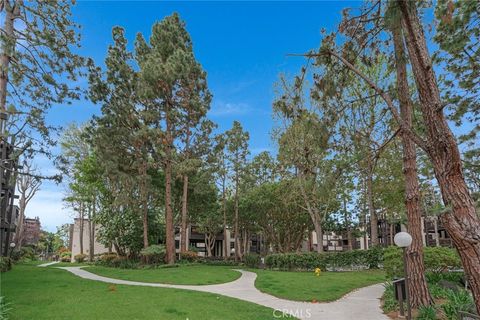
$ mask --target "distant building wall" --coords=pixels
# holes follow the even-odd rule
[[[81,253],[80,246],[80,219],[76,218],[75,217],[74,222],[75,223],[70,226],[71,230],[71,244],[70,246],[72,254],[72,261],[74,261],[74,256]],[[90,240],[88,231],[88,227],[89,219],[83,219],[83,225],[84,223],[83,232],[83,253],[89,256],[90,250]],[[99,254],[106,253],[110,250],[105,246],[97,241],[97,237],[99,230],[98,224],[95,228],[94,251],[94,255]],[[114,251],[113,247],[111,251]]]
[[[37,218],[26,218],[24,221],[23,245],[35,245],[38,243],[40,236],[41,226],[40,222],[39,217],[35,217]]]

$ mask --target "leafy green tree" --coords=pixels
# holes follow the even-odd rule
[[[238,121],[234,121],[231,129],[226,132],[226,139],[227,157],[231,165],[231,178],[233,183],[234,217],[233,221],[234,225],[235,255],[235,261],[242,259],[244,252],[242,249],[241,239],[246,241],[246,231],[240,236],[239,219],[239,203],[242,178],[244,179],[247,168],[247,157],[249,154],[248,145],[249,137],[249,133],[243,130],[242,126]]]
[[[74,53],[74,49],[80,47],[79,26],[72,20],[71,13],[72,1],[42,1],[2,0],[0,4],[3,26],[0,35],[0,112],[2,116],[0,123],[0,134],[2,139],[8,140],[18,148],[18,155],[22,153],[29,157],[35,154],[42,154],[51,155],[50,147],[56,145],[56,140],[52,138],[51,134],[56,128],[45,123],[45,116],[48,110],[55,104],[68,104],[79,98],[80,89],[77,83],[83,64],[83,59],[78,55]]]
[[[149,107],[140,100],[138,93],[138,75],[131,65],[134,61],[132,53],[127,50],[127,41],[124,35],[124,30],[116,26],[112,31],[114,44],[109,48],[105,63],[108,69],[104,72],[90,63],[89,79],[90,85],[90,97],[93,102],[102,104],[102,115],[94,119],[92,135],[94,150],[107,173],[112,177],[131,180],[132,185],[138,185],[134,189],[138,196],[124,199],[130,203],[134,202],[141,210],[143,233],[144,248],[148,247],[148,199],[150,191],[150,177],[148,172],[152,164],[150,157],[150,120]]]
[[[194,57],[192,42],[183,22],[175,12],[174,14],[153,25],[151,37],[148,44],[141,34],[137,34],[135,45],[135,56],[139,66],[140,83],[138,87],[140,96],[146,103],[149,110],[151,133],[154,138],[151,142],[152,155],[157,163],[162,163],[165,173],[165,211],[166,233],[166,259],[168,263],[175,263],[174,220],[172,202],[172,173],[176,143],[184,130],[185,118],[191,123],[186,126],[191,128],[192,122],[197,123],[208,106],[210,97],[205,82],[205,74]]]

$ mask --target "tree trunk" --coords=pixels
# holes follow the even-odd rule
[[[93,234],[92,223],[91,214],[89,211],[88,218],[88,226],[87,224],[88,229],[89,247],[89,261],[92,262],[93,260],[93,254],[92,250],[93,246]]]
[[[417,171],[417,164],[415,143],[409,138],[407,134],[401,134],[403,150],[403,169],[405,180],[405,202],[407,218],[408,230],[412,238],[412,244],[406,249],[407,257],[407,272],[409,280],[408,288],[412,308],[417,308],[423,305],[431,305],[433,302],[429,293],[425,276],[425,271],[423,253],[423,241],[421,215],[421,205],[420,192]],[[404,46],[400,26],[396,26],[392,31],[394,44],[397,78],[397,88],[400,105],[400,111],[401,117],[406,125],[410,127],[413,125],[413,107],[409,92]]]
[[[230,255],[230,244],[229,240],[227,236],[227,228],[226,207],[226,193],[225,178],[223,178],[222,183],[222,196],[223,216],[223,232],[224,240],[223,242],[224,260],[227,260]]]
[[[436,247],[440,247],[440,243],[438,229],[438,218],[435,216],[433,220],[434,225],[435,239],[435,243]]]
[[[348,215],[347,207],[347,203],[345,199],[344,200],[343,202],[344,206],[344,218],[346,227],[347,237],[347,243],[348,249],[349,251],[353,250],[353,243],[351,227],[350,222],[351,224],[350,219]]]
[[[455,245],[461,258],[465,272],[468,277],[478,312],[480,312],[480,219],[477,215],[474,202],[470,194],[464,179],[460,153],[454,135],[450,129],[443,113],[443,106],[427,46],[422,26],[414,3],[407,1],[398,1],[401,13],[402,25],[420,100],[420,105],[427,136],[427,153],[433,165],[436,178],[440,187],[444,203],[448,209],[441,215],[440,219],[447,230]]]
[[[181,224],[181,235],[180,244],[181,252],[184,252],[188,251],[187,234],[187,212],[188,190],[188,183],[189,179],[188,175],[184,174],[183,177],[183,186],[182,203]]]
[[[390,224],[390,245],[393,245],[394,243],[394,225],[392,224]]]
[[[80,203],[79,211],[80,229],[79,235],[80,245],[80,254],[83,254],[84,252],[83,242],[84,224],[84,208],[82,203]]]
[[[189,178],[187,174],[183,174],[183,186],[182,201],[181,224],[180,247],[181,252],[188,251],[187,234],[188,206],[188,188]],[[186,159],[190,158],[189,157],[189,150],[190,130],[187,123],[187,128],[185,144],[185,149]]]
[[[373,197],[373,165],[372,160],[369,154],[368,164],[367,183],[367,199],[368,209],[370,217],[370,238],[372,246],[376,246],[379,244],[378,233],[378,218],[375,211]]]
[[[24,230],[25,213],[26,203],[26,198],[24,193],[22,193],[20,197],[19,204],[19,220],[16,228],[15,237],[15,241],[16,247],[17,249],[21,248],[22,244],[23,244]]]
[[[236,175],[235,181],[235,185],[234,206],[234,229],[235,251],[235,261],[239,261],[240,257],[241,258],[240,254],[239,231],[239,212],[238,193],[239,183],[238,179],[239,181],[238,172]]]
[[[316,220],[314,222],[314,226],[316,234],[317,246],[317,252],[320,253],[324,252],[323,243],[323,229],[321,225],[320,221]]]
[[[207,257],[211,257],[212,256],[210,242],[210,237],[206,232],[205,235],[205,244],[207,251]]]
[[[93,261],[95,253],[95,227],[96,207],[96,196],[93,196],[93,200],[91,217],[90,221],[91,225],[91,229],[90,248],[90,261]]]
[[[143,211],[142,215],[143,229],[143,247],[146,248],[149,246],[148,235],[148,203],[147,180],[147,164],[145,161],[142,165],[141,174],[142,178],[141,185],[142,212]]]
[[[5,19],[3,29],[5,40],[1,49],[2,51],[0,57],[0,113],[6,113],[6,104],[9,66],[15,48],[14,29],[14,20],[19,17],[21,2],[15,3],[12,8],[9,1],[3,1],[5,13]],[[0,122],[0,136],[4,137],[6,133],[6,119],[2,119]]]
[[[165,151],[166,155],[165,164],[165,210],[166,232],[166,261],[169,265],[175,263],[175,236],[173,220],[171,185],[172,177],[172,150],[171,150],[173,141],[172,137],[171,126],[169,116],[169,112],[167,109],[166,124],[167,128],[166,147]]]

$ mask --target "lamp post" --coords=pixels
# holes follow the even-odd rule
[[[407,265],[406,248],[410,246],[412,242],[412,238],[410,234],[406,232],[400,232],[395,235],[394,240],[394,244],[403,249],[404,270],[405,286],[405,290],[407,306],[407,320],[411,320],[411,309],[409,293],[409,284],[407,270]]]
[[[12,242],[9,244],[10,248],[10,255],[9,255],[11,259],[11,257],[12,253],[16,245],[15,242]]]

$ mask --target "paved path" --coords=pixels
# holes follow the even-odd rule
[[[240,270],[236,270],[243,274],[240,278],[232,282],[222,284],[210,285],[177,285],[154,283],[150,283],[131,281],[109,278],[94,274],[82,269],[82,267],[57,267],[66,270],[82,278],[115,284],[170,288],[190,290],[213,293],[235,298],[268,307],[277,310],[274,314],[275,317],[282,318],[282,312],[290,314],[300,319],[329,320],[348,320],[352,319],[361,320],[385,320],[390,319],[382,313],[379,299],[384,291],[383,285],[379,284],[362,288],[350,293],[338,300],[330,303],[317,303],[299,302],[282,299],[260,292],[254,285],[256,273]]]
[[[53,265],[59,263],[59,261],[55,261],[51,262],[38,265],[38,267],[45,267]]]

